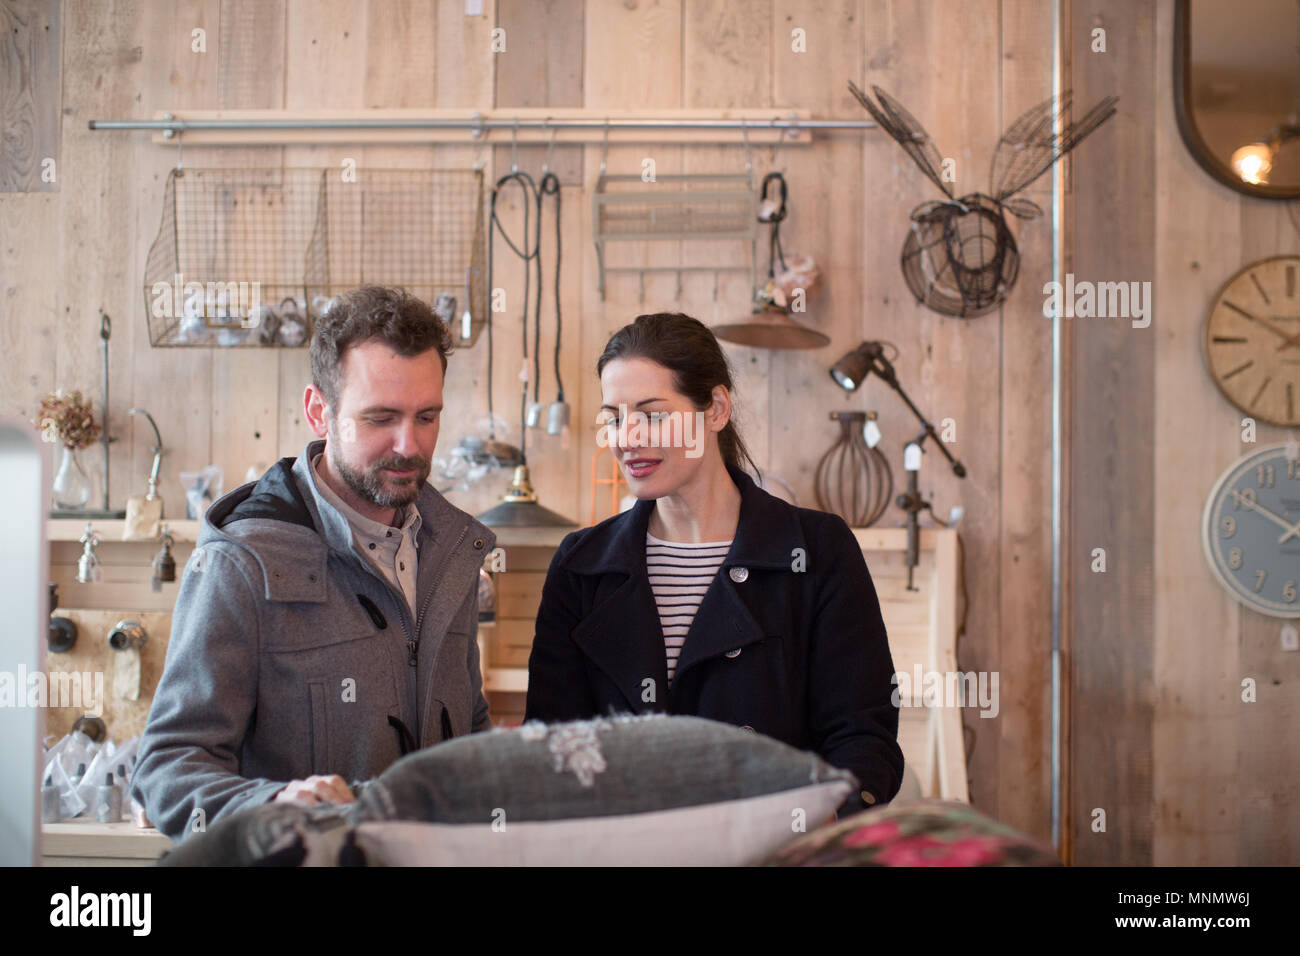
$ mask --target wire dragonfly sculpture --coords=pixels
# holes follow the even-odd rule
[[[1042,215],[1043,210],[1030,199],[1016,196],[1116,112],[1117,95],[1103,98],[1077,122],[1064,124],[1073,98],[1069,90],[1026,111],[1002,134],[991,163],[988,194],[976,192],[955,199],[951,184],[943,174],[943,158],[924,127],[895,99],[879,87],[872,85],[875,101],[850,81],[848,88],[884,132],[897,142],[946,198],[919,204],[911,213],[911,226],[901,253],[901,267],[908,285],[918,302],[941,314],[966,318],[982,315],[1000,306],[1017,280],[1020,254],[1006,214],[1027,220]]]

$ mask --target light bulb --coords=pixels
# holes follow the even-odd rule
[[[1268,183],[1268,175],[1271,169],[1273,154],[1273,150],[1267,143],[1257,142],[1240,148],[1233,153],[1231,160],[1232,168],[1244,182],[1257,185]]]

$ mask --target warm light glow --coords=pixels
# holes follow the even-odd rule
[[[1231,162],[1233,168],[1243,181],[1249,184],[1267,184],[1274,151],[1267,143],[1257,142],[1240,148],[1234,152]]]

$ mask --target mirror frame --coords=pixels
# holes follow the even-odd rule
[[[1257,198],[1288,200],[1300,198],[1300,185],[1292,187],[1248,184],[1235,175],[1230,166],[1216,156],[1198,129],[1188,107],[1191,99],[1191,73],[1189,61],[1191,40],[1190,0],[1177,0],[1175,7],[1174,36],[1174,105],[1177,122],[1184,144],[1198,164],[1215,179],[1238,192]],[[1294,147],[1300,149],[1300,141]]]

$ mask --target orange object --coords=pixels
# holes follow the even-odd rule
[[[597,522],[596,507],[599,485],[606,485],[610,486],[611,508],[608,517],[619,513],[620,487],[626,488],[627,484],[619,466],[608,446],[597,450],[592,459],[591,468],[591,503],[589,513],[589,525],[593,525]],[[608,452],[611,472],[609,477],[599,477],[599,459]]]

